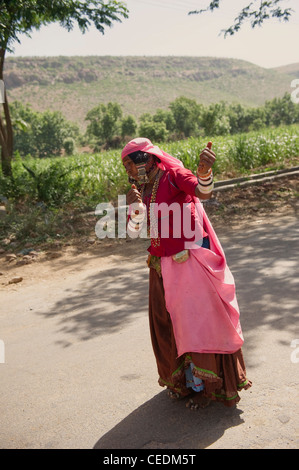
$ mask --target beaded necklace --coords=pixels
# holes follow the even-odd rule
[[[151,242],[154,247],[160,246],[160,239],[158,233],[158,226],[157,221],[154,214],[154,205],[156,198],[157,193],[162,172],[163,171],[159,170],[156,175],[150,197],[148,209],[149,218],[148,231],[148,236],[151,237]],[[146,185],[144,184],[141,189],[141,197],[143,201],[145,187]],[[153,237],[150,236],[153,235]]]

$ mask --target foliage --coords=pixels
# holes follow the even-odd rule
[[[65,151],[65,154],[70,156],[74,154],[76,146],[75,139],[71,137],[68,137],[64,139],[63,143],[63,147]]]
[[[79,129],[77,125],[66,120],[60,112],[56,111],[46,111],[42,113],[34,111],[27,105],[24,105],[20,102],[16,101],[11,104],[11,113],[14,126],[14,151],[18,151],[23,156],[30,154],[41,158],[60,154],[66,139],[73,139],[74,141],[79,138]],[[22,126],[18,125],[22,122]]]
[[[37,152],[39,157],[44,157],[52,155],[59,155],[61,151],[65,139],[72,131],[72,126],[69,125],[61,113],[57,111],[52,112],[50,111],[45,111],[41,116],[41,118],[37,124],[33,129],[33,134]]]
[[[234,20],[234,24],[222,31],[225,37],[228,35],[233,35],[239,31],[241,27],[246,21],[250,22],[252,28],[263,25],[262,24],[271,18],[278,18],[279,20],[288,21],[293,11],[291,8],[287,8],[281,7],[281,4],[286,2],[286,0],[254,0],[242,9]],[[221,0],[211,0],[207,8],[199,10],[190,11],[189,14],[200,14],[208,11],[212,12],[220,7]]]
[[[106,105],[100,104],[91,109],[87,114],[85,119],[89,122],[86,132],[86,136],[92,140],[96,139],[96,143],[102,144],[112,139],[116,135],[120,133],[121,121],[122,115],[122,111],[121,106],[117,103],[110,102]]]
[[[274,98],[273,100],[265,102],[265,121],[266,125],[273,125],[275,126],[283,124],[287,125],[292,124],[299,121],[299,105],[295,103],[291,100],[290,95],[286,93],[282,98]]]
[[[91,109],[87,114],[86,118],[89,122],[85,136],[81,136],[78,127],[74,124],[66,121],[60,113],[47,111],[43,113],[33,111],[30,107],[19,102],[15,102],[11,105],[15,136],[15,143],[14,150],[19,152],[21,156],[30,155],[40,157],[60,155],[63,148],[68,156],[75,152],[75,146],[81,144],[91,145],[96,152],[102,149],[115,148],[120,148],[130,139],[138,135],[145,136],[156,142],[173,141],[188,137],[232,135],[275,126],[299,123],[299,105],[292,102],[290,95],[286,94],[282,97],[267,101],[264,106],[253,108],[246,107],[240,104],[229,104],[225,102],[215,103],[205,106],[182,96],[171,103],[168,110],[158,109],[154,114],[144,113],[140,118],[138,124],[134,117],[130,115],[123,117],[121,106],[117,103],[100,104]]]
[[[153,116],[153,121],[156,122],[160,122],[165,123],[166,128],[169,133],[177,131],[176,130],[176,123],[174,115],[172,111],[168,110],[158,109]]]
[[[122,137],[129,136],[133,136],[136,134],[137,128],[137,123],[135,119],[132,115],[128,115],[122,119],[121,126],[121,135]]]
[[[148,113],[146,113],[141,116],[140,120],[139,131],[139,135],[145,136],[151,140],[159,142],[167,140],[168,134],[165,121],[155,121],[153,116]]]
[[[104,2],[100,0],[87,0],[83,1],[79,0],[24,0],[16,2],[11,0],[2,0],[0,7],[0,14],[1,18],[0,29],[0,47],[11,52],[15,41],[20,42],[20,35],[25,34],[29,36],[34,29],[38,29],[43,25],[55,22],[59,22],[61,26],[71,31],[76,23],[82,33],[86,32],[92,24],[103,34],[106,26],[110,27],[114,21],[120,21],[120,17],[127,18],[128,11],[124,3],[112,0],[108,0]]]
[[[299,153],[299,128],[297,124],[292,126],[282,126],[275,129],[264,129],[261,131],[253,131],[232,136],[209,136],[198,138],[193,138],[164,145],[163,149],[167,152],[181,159],[186,167],[195,173],[198,162],[198,156],[200,152],[206,145],[207,141],[211,140],[214,143],[212,147],[217,156],[213,169],[216,179],[227,173],[238,174],[242,174],[260,167],[265,168],[266,165],[280,166],[292,158],[298,157]]]
[[[3,75],[5,56],[6,51],[12,52],[14,42],[20,42],[20,37],[23,33],[29,36],[32,31],[53,22],[58,22],[69,31],[77,24],[82,33],[86,32],[93,23],[96,29],[103,33],[106,26],[111,26],[113,21],[120,21],[121,17],[127,17],[127,10],[124,4],[115,0],[107,0],[107,3],[100,0],[46,0],[42,1],[38,0],[24,0],[20,1],[6,0],[2,0],[0,4],[0,80],[3,80]],[[13,179],[11,162],[13,153],[13,131],[6,91],[2,105],[4,117],[0,114],[0,130],[1,162],[3,174]],[[49,151],[49,146],[41,152]]]
[[[225,103],[223,101],[222,103],[212,104],[208,107],[204,108],[202,111],[200,120],[202,129],[203,128],[206,135],[222,135],[229,134],[231,129],[229,116],[227,115],[228,111]]]
[[[198,130],[199,118],[201,111],[201,107],[195,100],[187,98],[182,96],[174,100],[169,106],[174,118],[176,130],[180,133],[186,137],[188,137],[193,134],[197,134]]]
[[[32,203],[42,203],[50,207],[62,207],[66,204],[70,203],[93,210],[98,203],[108,201],[117,202],[118,195],[125,194],[129,188],[128,179],[120,158],[120,150],[111,150],[91,155],[76,154],[70,157],[35,159],[28,156],[24,161],[18,156],[12,164],[16,182],[15,186],[10,179],[0,175],[0,194],[10,201],[26,201]],[[208,140],[213,140],[213,149],[216,153],[217,157],[214,167],[214,173],[217,180],[229,175],[247,174],[251,171],[257,172],[259,168],[278,167],[288,164],[299,155],[299,125],[294,125],[259,131],[253,131],[248,133],[225,136],[208,136],[196,138],[192,137],[180,141],[159,143],[162,149],[182,160],[185,166],[195,173],[197,167],[199,154],[206,145]]]
[[[34,140],[33,129],[37,121],[38,123],[38,114],[33,111],[28,105],[24,105],[18,101],[14,101],[10,106],[11,115],[14,131],[14,151],[19,153],[23,156],[30,154],[34,155],[36,151],[36,147],[34,144]],[[16,123],[22,121],[27,124],[23,126],[18,126]]]

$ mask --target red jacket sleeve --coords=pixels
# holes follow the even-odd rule
[[[176,186],[179,189],[187,194],[194,196],[195,194],[195,188],[197,187],[198,183],[197,177],[188,169],[184,168],[174,168],[176,169],[171,169],[169,170],[170,182]]]

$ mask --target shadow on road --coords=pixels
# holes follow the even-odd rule
[[[245,361],[247,366],[254,367],[260,359],[255,353],[260,341],[264,341],[263,331],[281,331],[293,334],[298,312],[298,237],[297,220],[283,219],[277,224],[262,224],[232,233],[221,240],[221,233],[217,232],[224,248],[229,266],[235,278],[243,332],[245,339]],[[108,266],[101,271],[83,277],[80,283],[66,291],[64,297],[42,313],[45,318],[56,316],[59,328],[65,333],[83,340],[87,340],[95,336],[118,332],[126,325],[141,316],[147,316],[148,273],[144,254],[135,257],[134,262]],[[131,413],[97,441],[94,446],[95,449],[139,449],[147,448],[164,449],[199,449],[208,447],[221,438],[226,430],[243,423],[240,409],[229,409],[220,404],[214,403],[206,409],[196,413],[186,409],[184,401],[172,403],[163,391],[146,402]],[[265,335],[269,342],[270,335]],[[69,346],[66,341],[62,346]]]
[[[114,333],[138,317],[147,315],[148,275],[148,269],[145,265],[145,255],[137,259],[138,265],[131,266],[129,270],[122,267],[109,267],[85,278],[77,284],[75,289],[71,288],[65,290],[65,297],[57,301],[50,310],[39,313],[46,317],[57,317],[61,332],[76,336],[81,340],[87,340],[99,335]],[[63,345],[68,346],[67,341]]]
[[[198,411],[186,410],[186,401],[172,402],[164,390],[135,410],[96,442],[93,449],[200,449],[206,448],[219,439],[227,429],[244,423],[241,417],[242,411],[236,408],[230,409],[218,403],[212,403],[208,408]]]
[[[287,224],[287,219],[282,219],[280,224],[270,225],[264,224],[246,232],[233,233],[230,239],[230,243],[226,241],[224,247],[228,263],[235,278],[238,299],[241,315],[241,323],[244,334],[247,351],[251,350],[256,346],[254,337],[259,328],[264,327],[274,330],[281,330],[288,331],[294,334],[294,326],[298,320],[298,255],[299,247],[298,226],[297,219]]]
[[[266,325],[273,329],[291,330],[297,319],[298,309],[298,234],[297,223],[293,220],[290,224],[262,225],[244,232],[244,230],[233,233],[222,242],[229,266],[235,278],[237,293],[241,314],[241,322],[247,349],[252,350],[255,346],[253,333],[260,327]],[[65,290],[65,297],[56,302],[52,308],[40,313],[46,318],[56,316],[62,332],[77,336],[81,340],[87,340],[95,336],[115,332],[122,328],[125,322],[132,321],[137,317],[147,315],[148,279],[148,270],[145,264],[146,254],[142,253],[133,258],[134,264],[129,260],[118,265],[111,265],[93,275],[87,276],[72,289]],[[222,233],[218,233],[220,240]]]

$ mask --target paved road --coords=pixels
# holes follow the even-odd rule
[[[62,266],[58,260],[53,260],[48,272],[37,279],[33,274],[38,265],[24,266],[24,281],[18,285],[1,288],[1,338],[5,346],[5,363],[0,363],[0,399],[1,407],[0,448],[18,449],[60,448],[141,449],[298,448],[298,412],[299,352],[290,344],[297,339],[299,348],[298,309],[298,221],[290,216],[280,221],[254,224],[245,230],[233,231],[229,236],[217,233],[225,249],[229,265],[235,277],[245,342],[243,350],[247,366],[247,374],[254,384],[250,390],[241,392],[241,400],[236,409],[230,410],[217,403],[197,413],[186,408],[184,402],[174,403],[168,399],[164,390],[158,386],[156,368],[150,342],[147,314],[148,273],[145,264],[145,256],[138,249],[133,259],[118,253],[101,260],[91,254],[71,260]]]

